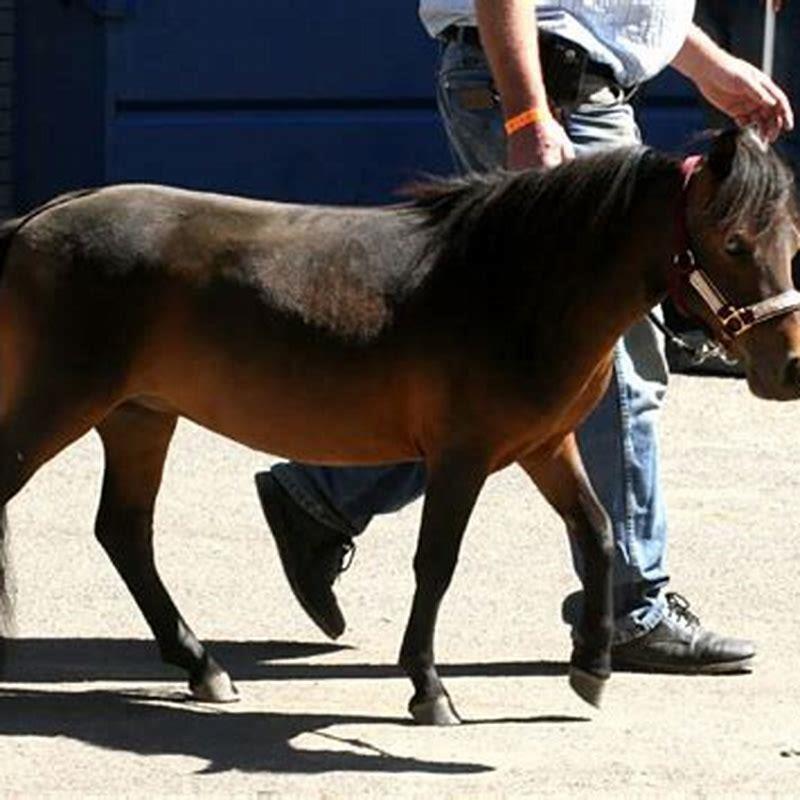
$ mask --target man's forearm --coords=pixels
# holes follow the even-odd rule
[[[535,0],[476,0],[476,12],[481,39],[495,82],[500,93],[504,115],[508,118],[532,108],[547,108],[547,100],[540,63],[535,8]]]
[[[741,126],[755,124],[767,141],[774,141],[780,133],[793,128],[793,113],[788,99],[783,91],[770,77],[753,65],[726,52],[693,24],[680,51],[673,61],[673,66],[693,81],[706,100]]]
[[[672,62],[672,66],[695,83],[700,84],[707,75],[709,70],[717,68],[730,56],[696,25],[693,24],[690,29],[682,47]]]

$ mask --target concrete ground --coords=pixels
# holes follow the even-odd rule
[[[600,713],[581,703],[567,686],[568,632],[560,620],[560,600],[576,586],[560,522],[516,468],[494,477],[482,494],[465,541],[461,562],[440,616],[437,647],[442,673],[465,722],[460,728],[424,729],[410,725],[405,710],[411,687],[394,665],[412,593],[411,563],[420,505],[375,521],[338,589],[350,626],[339,643],[326,642],[291,597],[253,491],[252,473],[270,463],[266,457],[182,423],[171,451],[157,515],[159,565],[186,618],[233,674],[243,699],[236,705],[204,705],[188,701],[180,674],[161,665],[145,624],[91,533],[102,469],[98,438],[87,436],[44,468],[9,507],[17,578],[18,640],[0,692],[0,795],[25,797],[64,794],[137,798],[186,794],[227,797],[752,797],[800,795],[800,638],[797,620],[797,579],[800,572],[797,448],[800,405],[769,404],[750,398],[741,380],[677,376],[673,383],[663,426],[664,476],[670,510],[672,587],[686,596],[709,627],[758,640],[759,657],[753,674],[728,677],[614,675]]]

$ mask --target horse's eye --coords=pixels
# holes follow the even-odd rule
[[[734,234],[726,239],[724,247],[727,254],[735,257],[739,257],[749,253],[749,249],[744,239],[740,236]]]

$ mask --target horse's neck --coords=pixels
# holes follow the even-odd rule
[[[596,302],[614,310],[608,325],[608,338],[614,341],[662,300],[666,294],[673,255],[678,250],[678,215],[685,213],[682,194],[683,188],[681,175],[676,173],[656,177],[643,193],[640,201],[633,210],[628,223],[629,234],[625,236],[606,274],[605,285],[595,287]]]
[[[668,283],[668,272],[676,245],[676,214],[681,209],[680,196],[682,185],[677,175],[659,177],[644,191],[627,224],[627,231],[613,252],[608,254],[598,275],[598,265],[589,259],[578,259],[566,268],[579,270],[579,277],[553,305],[552,324],[560,327],[565,338],[572,341],[574,356],[587,370],[610,352],[621,336],[648,313],[665,296]],[[560,309],[569,309],[569,318],[559,320]]]

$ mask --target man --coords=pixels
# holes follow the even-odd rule
[[[535,2],[521,0],[422,0],[419,13],[429,33],[443,41],[438,88],[439,108],[457,161],[462,169],[549,167],[595,148],[638,143],[639,133],[627,98],[637,84],[654,75],[670,62],[694,81],[706,98],[740,124],[756,123],[770,140],[792,124],[791,109],[781,90],[755,68],[725,53],[692,24],[693,0]],[[665,569],[666,523],[660,484],[655,423],[668,378],[660,338],[648,322],[641,322],[619,343],[615,355],[615,374],[605,398],[578,432],[582,454],[595,488],[612,520],[615,547],[615,666],[655,671],[720,673],[746,668],[755,652],[752,642],[720,636],[702,627],[683,599],[664,590],[669,579]],[[345,623],[331,588],[354,536],[364,530],[373,514],[396,510],[424,492],[425,474],[421,463],[380,467],[326,468],[283,463],[256,477],[260,498],[291,586],[306,612],[332,638],[342,633]],[[578,621],[580,595],[565,601],[565,619]],[[578,554],[573,550],[576,570],[581,573]]]

